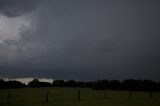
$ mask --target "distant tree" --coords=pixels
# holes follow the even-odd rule
[[[52,84],[49,82],[40,82],[40,87],[52,87]]]
[[[157,85],[154,81],[148,80],[144,80],[144,90],[147,91],[155,91],[156,89],[156,85]]]
[[[0,89],[8,89],[21,88],[27,86],[21,82],[17,81],[5,81],[2,79],[0,79]]]
[[[93,87],[94,82],[92,81],[88,82],[85,82],[83,86],[81,87],[86,87],[90,88]]]
[[[85,88],[89,88],[93,87],[93,82],[87,82],[79,81],[78,83],[77,81],[77,86],[80,87]]]
[[[134,79],[127,79],[122,82],[122,86],[124,90],[135,90],[135,84],[136,86],[135,81]]]
[[[25,87],[25,84],[21,83],[23,82],[15,81],[7,81],[7,84],[9,89],[16,88],[21,88]]]
[[[28,86],[33,87],[40,87],[40,83],[38,79],[34,79],[28,83]]]
[[[64,85],[66,87],[78,87],[78,83],[76,81],[72,80],[69,80],[65,82]]]
[[[66,81],[62,80],[54,80],[52,83],[52,84],[48,82],[41,82],[37,79],[31,80],[28,84],[29,87],[52,87],[50,86],[57,87],[91,87],[95,90],[104,90],[108,89],[115,90],[123,90],[140,91],[150,91],[148,92],[160,91],[160,82],[157,82],[157,83],[151,80],[140,80],[128,79],[124,80],[121,84],[121,82],[117,80],[110,80],[112,81],[104,80],[99,80],[91,82],[78,81],[70,80]],[[27,86],[21,82],[17,81],[6,81],[2,79],[0,79],[0,89],[9,89],[22,88]]]
[[[0,89],[5,89],[5,81],[2,79],[0,79]]]
[[[156,91],[160,91],[160,82],[157,83]]]
[[[109,88],[109,81],[107,80],[97,80],[99,81],[95,81],[93,84],[93,89],[98,90],[105,90]]]
[[[157,91],[158,89],[158,84],[155,82],[151,80],[141,80],[127,79],[128,80],[124,80],[122,84],[123,88],[123,90],[127,90],[142,91]]]
[[[47,82],[41,82],[37,79],[35,79],[30,82],[28,84],[29,87],[51,87],[53,85],[51,83]]]
[[[64,87],[64,80],[55,80],[52,82],[52,86],[55,87]]]
[[[120,90],[121,89],[121,85],[120,81],[116,80],[112,80],[110,81],[109,82],[109,89],[116,90]]]

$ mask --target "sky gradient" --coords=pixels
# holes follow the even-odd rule
[[[28,77],[43,77],[57,79],[93,80],[100,79],[116,79],[120,80],[130,78],[160,80],[160,13],[160,0],[65,0],[0,0],[0,76],[9,78]]]

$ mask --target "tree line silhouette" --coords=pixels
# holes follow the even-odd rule
[[[159,92],[160,90],[160,82],[156,82],[151,80],[141,80],[127,79],[122,81],[122,82],[118,80],[106,80],[88,81],[83,81],[67,80],[69,81],[61,80],[55,80],[51,83],[47,82],[41,82],[37,79],[35,79],[29,82],[28,85],[25,84],[21,82],[17,81],[5,81],[2,79],[0,79],[0,89],[11,89],[22,88],[29,87],[33,88],[38,87],[78,87],[87,88],[91,88],[95,90],[124,90],[141,91],[150,91],[154,92],[155,91]]]
[[[18,81],[5,81],[2,79],[0,79],[0,89],[10,89],[21,88],[26,87],[26,85]]]

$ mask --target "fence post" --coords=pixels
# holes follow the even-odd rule
[[[108,90],[104,90],[104,99],[108,98]]]
[[[7,96],[7,104],[10,104],[10,91],[8,91]]]
[[[47,103],[49,99],[49,91],[47,91],[45,100],[46,102]]]
[[[130,89],[129,94],[129,98],[132,98],[132,91]]]
[[[78,96],[77,94],[78,98],[77,97],[78,100],[78,104],[80,100],[80,90],[78,90]]]
[[[153,94],[152,96],[152,91],[150,91],[150,98],[152,98]]]

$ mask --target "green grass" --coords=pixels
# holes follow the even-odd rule
[[[10,94],[9,104],[7,104],[7,98],[8,90],[0,90],[0,106],[160,106],[160,92],[154,92],[153,94],[153,98],[150,98],[149,93],[150,92],[132,92],[132,98],[129,98],[129,92],[127,91],[106,91],[108,92],[100,91],[95,91],[91,89],[87,88],[80,88],[81,94],[81,99],[78,104],[78,102],[77,97],[78,99],[77,94],[78,88],[26,88],[22,89],[9,90]],[[49,91],[49,100],[47,104],[45,101],[45,99],[47,91]]]

